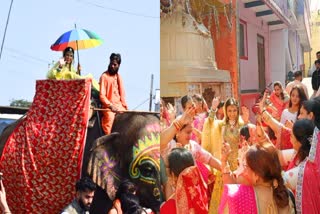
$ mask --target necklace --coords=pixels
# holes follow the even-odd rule
[[[236,121],[234,120],[229,120],[229,124],[233,127],[235,126]]]
[[[236,121],[234,120],[229,120],[230,127],[232,132],[233,132],[235,127]]]

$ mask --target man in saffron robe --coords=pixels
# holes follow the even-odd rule
[[[103,108],[111,109],[108,111],[103,111],[102,126],[103,130],[106,134],[110,134],[112,126],[115,116],[115,112],[127,110],[127,105],[125,99],[125,92],[124,87],[121,76],[118,72],[121,62],[121,55],[119,54],[112,53],[110,57],[110,62],[108,68],[108,70],[103,73],[100,78],[100,99]]]

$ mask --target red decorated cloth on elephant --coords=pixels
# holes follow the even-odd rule
[[[33,103],[27,114],[26,118],[17,126],[7,141],[1,158],[0,169],[4,176],[4,184],[6,188],[8,204],[13,213],[58,213],[66,205],[72,201],[75,193],[75,183],[80,176],[82,163],[82,158],[86,136],[86,129],[88,121],[88,116],[90,100],[90,93],[91,83],[89,79],[82,80],[40,80],[36,82],[36,94],[34,98]]]

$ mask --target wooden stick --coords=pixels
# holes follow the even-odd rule
[[[116,111],[116,113],[126,113],[124,112],[129,113],[145,113],[156,114],[160,114],[160,112],[143,111],[128,110],[124,110],[120,111]],[[100,108],[96,108],[92,107],[90,108],[96,111],[111,111],[111,109],[109,108],[104,109]]]

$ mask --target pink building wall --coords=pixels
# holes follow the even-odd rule
[[[256,17],[255,11],[251,9],[246,9],[243,2],[239,3],[240,16],[240,20],[246,22],[247,30],[247,49],[248,59],[240,59],[240,77],[241,99],[240,98],[241,104],[248,107],[250,111],[250,119],[253,123],[255,121],[254,116],[251,109],[260,93],[259,90],[259,81],[258,64],[257,41],[257,35],[264,37],[265,57],[265,74],[266,84],[267,86],[270,82],[269,50],[269,40],[270,42],[269,33],[269,29],[267,23],[260,18]]]
[[[258,34],[264,37],[265,53],[265,70],[266,84],[270,83],[269,59],[269,33],[268,26],[261,18],[257,18],[254,11],[249,9],[244,8],[244,4],[240,2],[239,6],[240,12],[240,19],[246,22],[247,28],[247,40],[248,60],[240,59],[240,84],[241,90],[259,90],[259,82],[258,65],[257,42],[257,36]]]

